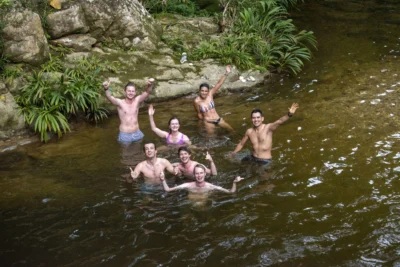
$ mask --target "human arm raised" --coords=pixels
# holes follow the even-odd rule
[[[227,78],[231,71],[231,66],[229,65],[226,66],[226,71],[224,75],[220,78],[216,85],[210,90],[209,94],[211,95],[215,94],[220,87],[221,87],[225,80]]]
[[[141,102],[142,102],[149,96],[152,91],[154,85],[154,81],[156,81],[152,78],[151,78],[146,81],[147,86],[144,92],[138,96],[137,97],[138,101]]]
[[[289,112],[285,115],[276,121],[270,124],[269,125],[269,130],[273,131],[277,129],[278,125],[279,126],[288,120],[289,120],[289,118],[293,116],[293,115],[296,111],[299,106],[297,103],[293,103],[291,107],[289,108]]]
[[[149,105],[148,110],[149,118],[152,131],[157,135],[162,138],[166,138],[168,136],[168,132],[164,131],[160,130],[162,129],[157,128],[154,120],[155,108],[154,110],[153,105]]]
[[[113,104],[117,106],[119,106],[121,100],[116,98],[112,96],[110,88],[110,84],[111,82],[108,78],[108,80],[103,82],[103,87],[105,91],[105,95],[108,100]]]
[[[216,166],[211,156],[207,150],[206,157],[206,161],[207,159],[210,163],[210,169],[211,171],[210,170],[211,175],[217,175],[217,171]]]
[[[232,193],[236,192],[236,183],[244,179],[245,178],[243,178],[239,176],[237,176],[234,180],[232,186],[232,188],[230,190],[223,188],[222,187],[213,185],[213,189],[216,190],[221,191],[227,193]]]
[[[171,188],[169,187],[165,180],[165,176],[164,172],[161,172],[160,175],[160,179],[162,182],[163,187],[165,191],[169,192],[187,188],[188,183],[185,183],[175,187],[171,187]]]

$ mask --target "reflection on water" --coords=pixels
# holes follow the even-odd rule
[[[250,93],[237,93],[215,99],[218,110],[238,133],[230,133],[220,128],[212,139],[206,136],[196,120],[190,97],[156,105],[157,113],[155,119],[159,127],[167,129],[168,119],[173,115],[180,115],[182,131],[190,137],[196,145],[208,148],[218,168],[218,175],[209,181],[229,189],[233,178],[238,175],[247,178],[238,184],[238,193],[230,195],[214,193],[203,199],[194,198],[186,192],[165,193],[159,188],[148,188],[140,181],[129,184],[124,182],[131,166],[144,159],[140,145],[125,148],[116,143],[119,121],[115,116],[99,128],[87,126],[66,136],[59,142],[25,144],[0,153],[1,221],[2,236],[1,261],[5,266],[18,265],[121,266],[226,266],[305,265],[396,266],[400,264],[400,205],[399,184],[400,164],[399,89],[400,85],[399,46],[400,5],[396,1],[312,1],[301,6],[301,11],[294,14],[301,28],[314,30],[320,43],[312,62],[296,77],[282,76],[276,83]],[[293,101],[301,105],[294,116],[274,134],[273,166],[267,170],[229,160],[225,155],[233,149],[247,128],[251,126],[250,113],[255,106],[265,111],[265,121],[270,122],[284,115]],[[164,142],[151,132],[146,111],[142,110],[139,123],[147,141],[154,140],[161,146]],[[158,153],[172,162],[179,161],[176,150],[163,150]],[[204,151],[194,151],[192,159],[204,163]],[[168,177],[170,185],[179,184],[182,180]]]

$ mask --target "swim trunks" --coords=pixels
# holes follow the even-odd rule
[[[167,134],[169,135],[166,137],[166,142],[169,146],[170,144],[175,145],[183,145],[185,144],[184,139],[183,141],[184,136],[185,135],[181,134],[181,137],[178,142],[174,143],[169,140],[169,138],[171,134]]]
[[[261,165],[270,165],[272,163],[272,159],[266,159],[258,158],[252,155],[248,155],[241,160],[243,161],[251,161],[257,163]]]
[[[213,121],[208,121],[208,120],[205,122],[211,123],[217,125],[219,124],[222,118],[221,117]]]
[[[140,141],[142,138],[143,140],[144,135],[140,130],[136,130],[138,131],[131,133],[119,132],[118,141],[118,142],[123,143],[130,143]]]

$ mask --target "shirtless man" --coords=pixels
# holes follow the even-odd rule
[[[205,166],[201,164],[197,164],[194,168],[193,174],[196,180],[195,182],[190,182],[179,185],[175,187],[170,188],[165,181],[165,177],[163,172],[159,175],[162,182],[165,191],[169,192],[179,190],[186,189],[191,193],[204,194],[210,192],[214,190],[221,191],[227,193],[234,193],[236,190],[236,183],[244,179],[244,178],[238,176],[234,179],[232,187],[230,190],[212,184],[207,182],[205,182],[206,170]]]
[[[160,179],[159,174],[166,169],[172,174],[177,175],[177,171],[167,159],[157,158],[157,151],[156,147],[154,143],[145,143],[143,149],[145,153],[146,160],[138,163],[133,171],[130,167],[131,176],[134,180],[138,178],[140,174],[143,174],[146,183],[151,184],[160,184]]]
[[[177,163],[173,163],[174,167],[177,167],[179,172],[178,173],[179,176],[184,176],[190,178],[194,178],[194,174],[193,173],[195,166],[199,164],[199,163],[190,159],[191,155],[191,154],[190,150],[186,147],[183,146],[178,149],[178,154],[181,162]],[[210,169],[206,168],[206,170],[205,168],[206,174],[217,175],[217,171],[216,166],[210,154],[207,151],[206,158],[204,158],[210,162]]]
[[[221,118],[218,114],[215,107],[213,96],[222,85],[230,73],[232,68],[228,65],[226,68],[226,72],[220,79],[214,87],[210,91],[208,83],[201,84],[199,89],[200,91],[198,96],[194,100],[194,107],[197,113],[198,118],[204,121],[205,128],[209,134],[213,134],[215,126],[218,125],[231,131],[233,131],[232,127]]]
[[[298,107],[299,107],[297,103],[293,103],[291,107],[289,108],[289,112],[278,120],[272,123],[267,124],[263,124],[264,118],[261,110],[255,109],[251,112],[251,116],[253,127],[247,130],[244,136],[233,152],[236,153],[240,151],[243,147],[249,138],[253,146],[253,151],[251,155],[242,160],[250,160],[262,164],[270,164],[272,158],[271,154],[272,144],[272,137],[273,133],[277,128],[279,126],[293,116]]]
[[[130,82],[126,85],[124,91],[125,99],[118,99],[112,96],[109,85],[110,85],[110,80],[104,82],[103,85],[105,92],[106,97],[110,102],[118,107],[118,113],[120,120],[119,132],[118,141],[121,143],[128,143],[135,142],[140,140],[144,137],[143,133],[139,130],[138,117],[139,105],[147,98],[153,89],[154,79],[150,78],[147,82],[147,87],[145,91],[140,95],[136,95],[136,89],[134,84]]]

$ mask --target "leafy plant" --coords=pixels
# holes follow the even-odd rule
[[[49,44],[49,47],[52,52],[57,55],[61,57],[63,57],[67,54],[74,52],[74,49],[72,48],[67,47],[60,45],[53,45]]]
[[[50,53],[50,60],[45,63],[41,65],[42,71],[43,72],[62,72],[63,70],[63,65],[61,59],[57,56],[52,56]]]
[[[303,66],[305,61],[310,60],[311,56],[311,51],[309,47],[316,48],[316,40],[312,32],[304,31],[297,32],[296,27],[293,25],[292,20],[287,18],[288,15],[286,7],[295,4],[298,0],[286,1],[282,2],[275,0],[260,0],[255,6],[245,7],[235,15],[236,20],[228,31],[217,41],[202,41],[198,47],[191,52],[193,59],[201,59],[209,57],[218,59],[225,64],[234,64],[241,69],[246,69],[253,68],[281,72],[287,72],[295,74],[299,72]],[[248,2],[244,0],[242,4]]]
[[[28,79],[28,83],[21,89],[21,94],[16,97],[16,101],[20,108],[20,112],[23,116],[26,123],[32,126],[35,132],[39,132],[43,142],[47,142],[49,138],[49,132],[56,132],[60,138],[65,133],[70,130],[68,120],[72,117],[84,113],[86,118],[97,123],[108,117],[108,111],[104,108],[99,106],[99,93],[101,82],[98,76],[102,68],[94,69],[93,66],[100,65],[99,60],[95,59],[87,59],[80,62],[75,69],[66,69],[60,77],[60,78],[52,82],[44,75],[44,69],[38,72],[34,72]]]
[[[1,76],[6,83],[12,83],[14,79],[21,76],[22,71],[22,67],[18,65],[14,65],[16,66],[11,66],[3,69],[3,71],[1,74]]]

